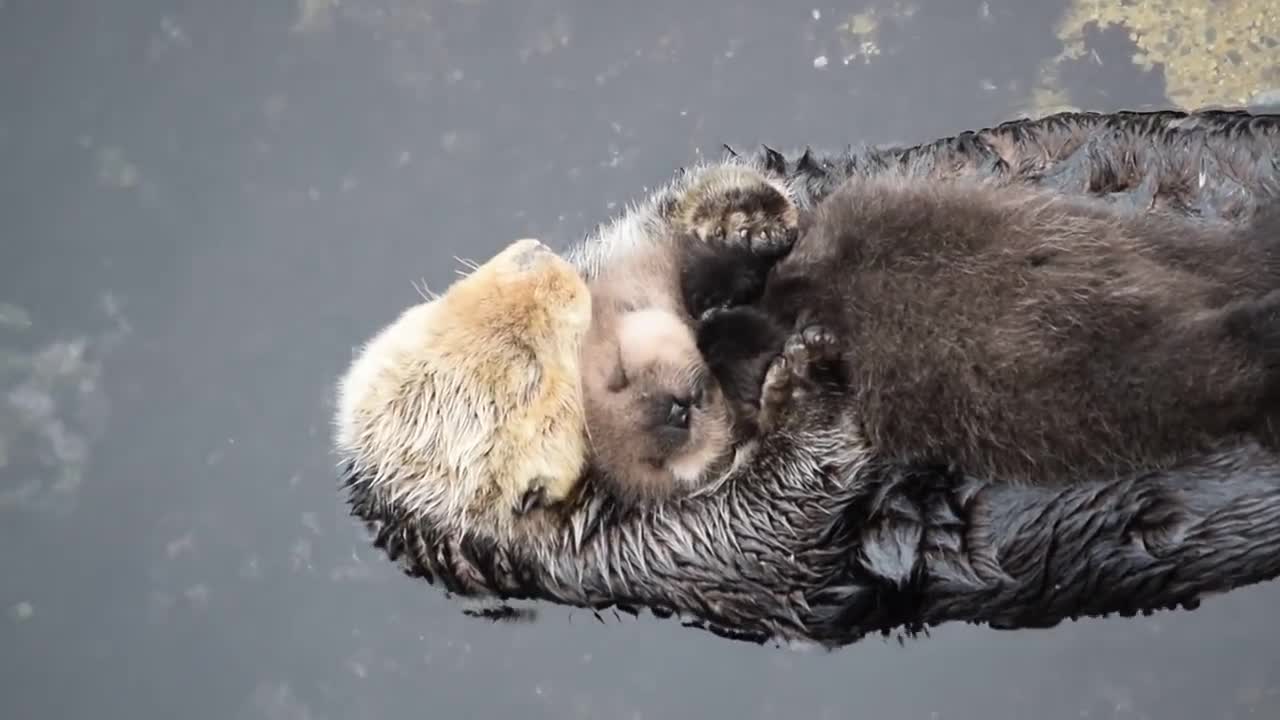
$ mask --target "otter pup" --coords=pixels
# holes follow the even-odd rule
[[[705,326],[709,317],[760,298],[775,254],[763,255],[744,245],[692,241],[684,243],[677,258],[683,312],[656,308],[625,311],[615,317],[598,317],[595,329],[612,324],[610,332],[590,333],[584,371],[596,370],[597,377],[587,378],[587,422],[595,454],[594,461],[616,497],[626,503],[648,502],[697,490],[730,468],[736,452],[770,429],[769,421],[788,394],[785,388],[767,380],[768,368],[783,353],[788,337],[778,325],[731,314],[715,324],[719,337],[696,333],[690,325]],[[607,287],[597,291],[597,307],[610,308]],[[593,358],[608,359],[611,352],[613,362],[593,363]],[[731,327],[738,316],[744,321],[739,329]],[[606,337],[613,342],[602,344],[592,342]]]
[[[749,339],[814,324],[835,335],[842,349],[838,387],[873,451],[894,461],[950,464],[973,476],[1050,483],[1161,467],[1240,432],[1272,442],[1280,392],[1280,210],[1272,209],[1243,231],[1156,214],[1128,214],[1094,202],[1050,195],[1023,187],[883,177],[850,181],[820,204],[791,253],[775,266],[759,305],[714,312],[699,329],[699,343],[712,369],[754,358]],[[735,382],[721,370],[727,394]]]
[[[700,488],[704,480],[728,469],[733,453],[733,419],[717,381],[702,361],[692,330],[684,318],[668,310],[651,308],[626,312],[617,318],[616,347],[597,352],[616,352],[614,361],[600,366],[607,369],[608,378],[587,378],[588,398],[586,418],[594,461],[615,497],[625,503],[641,503]]]
[[[531,531],[553,515],[543,512],[575,497],[593,456],[586,428],[586,411],[601,406],[584,396],[616,405],[606,386],[589,383],[590,378],[607,377],[619,353],[611,335],[627,312],[641,308],[668,309],[689,323],[679,292],[680,251],[694,245],[740,248],[754,259],[776,257],[795,237],[795,212],[789,209],[786,186],[744,163],[693,167],[603,230],[609,263],[583,243],[564,260],[533,239],[515,242],[437,296],[405,311],[362,347],[338,383],[334,443],[349,485],[360,485],[359,494],[413,510],[448,532],[475,531],[494,539]]]
[[[588,449],[582,403],[579,349],[591,317],[591,294],[576,268],[535,240],[516,241],[449,287],[442,295],[408,309],[366,343],[339,382],[335,421],[337,449],[348,466],[346,475],[453,532],[480,529],[489,536],[507,537],[530,510],[564,501],[573,493],[585,471]]]
[[[590,283],[594,314],[581,351],[584,401],[594,464],[602,485],[622,504],[638,504],[689,494],[729,470],[745,439],[755,435],[763,368],[757,373],[753,391],[736,385],[734,394],[726,396],[700,354],[693,329],[698,317],[710,309],[749,301],[759,296],[769,267],[788,250],[796,235],[798,213],[781,185],[751,167],[731,164],[703,170],[688,181],[683,192],[660,204],[661,232],[619,255],[608,268],[598,268]],[[700,281],[713,275],[729,282],[711,284]],[[782,337],[774,350],[782,351]]]

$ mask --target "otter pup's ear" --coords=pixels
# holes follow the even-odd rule
[[[621,352],[620,350],[606,381],[606,388],[608,392],[615,393],[620,392],[630,385],[622,363]]]

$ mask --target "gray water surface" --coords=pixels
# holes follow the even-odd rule
[[[1066,106],[1099,110],[1238,103],[1275,96],[1280,15],[1264,0],[1122,3],[944,0],[813,6],[778,1],[446,0],[162,1],[0,0],[0,719],[620,718],[846,718],[936,720],[1276,717],[1280,710],[1280,587],[1266,584],[1207,601],[1200,610],[1012,633],[956,624],[905,646],[875,639],[829,655],[754,647],[649,618],[621,621],[545,605],[536,624],[496,625],[466,617],[438,589],[400,576],[345,514],[328,445],[333,383],[356,345],[416,298],[415,281],[443,289],[462,257],[483,259],[517,237],[536,236],[561,248],[702,152],[716,154],[721,143],[839,148],[848,143],[917,142]]]

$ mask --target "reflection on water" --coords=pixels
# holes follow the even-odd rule
[[[1036,90],[1041,109],[1070,103],[1054,80],[1057,69],[1064,61],[1084,59],[1100,66],[1107,64],[1131,65],[1163,73],[1169,101],[1178,107],[1237,106],[1280,102],[1275,92],[1280,89],[1280,6],[1269,0],[1225,0],[1218,2],[1188,2],[1184,0],[1152,0],[1145,2],[1099,2],[1095,0],[1073,0],[1056,25],[1063,46],[1061,52],[1044,66],[1044,84]],[[1111,28],[1120,31],[1132,45],[1132,55],[1105,59],[1092,52],[1087,39],[1088,35]]]
[[[1102,110],[1159,105],[1233,104],[1275,95],[1277,14],[1267,3],[1244,0],[1134,3],[901,0],[805,6],[768,2],[406,0],[48,3],[0,1],[0,216],[6,218],[0,252],[0,586],[0,716],[169,718],[650,717],[1102,718],[1272,717],[1280,706],[1274,586],[1256,587],[1206,602],[1200,611],[1073,624],[1047,632],[1006,633],[956,625],[902,647],[873,640],[836,653],[790,653],[734,644],[666,623],[544,608],[535,624],[502,625],[468,618],[438,591],[398,575],[342,511],[328,439],[333,383],[354,346],[416,296],[415,282],[438,288],[452,280],[456,256],[482,259],[519,236],[566,244],[704,150],[763,142],[779,146],[921,141],[1059,105]]]

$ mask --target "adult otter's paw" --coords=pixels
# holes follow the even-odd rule
[[[706,169],[694,178],[677,206],[674,218],[677,234],[690,234],[705,242],[740,246],[764,256],[781,256],[791,249],[798,234],[799,214],[782,185],[771,180],[757,169],[739,165],[724,165]]]

